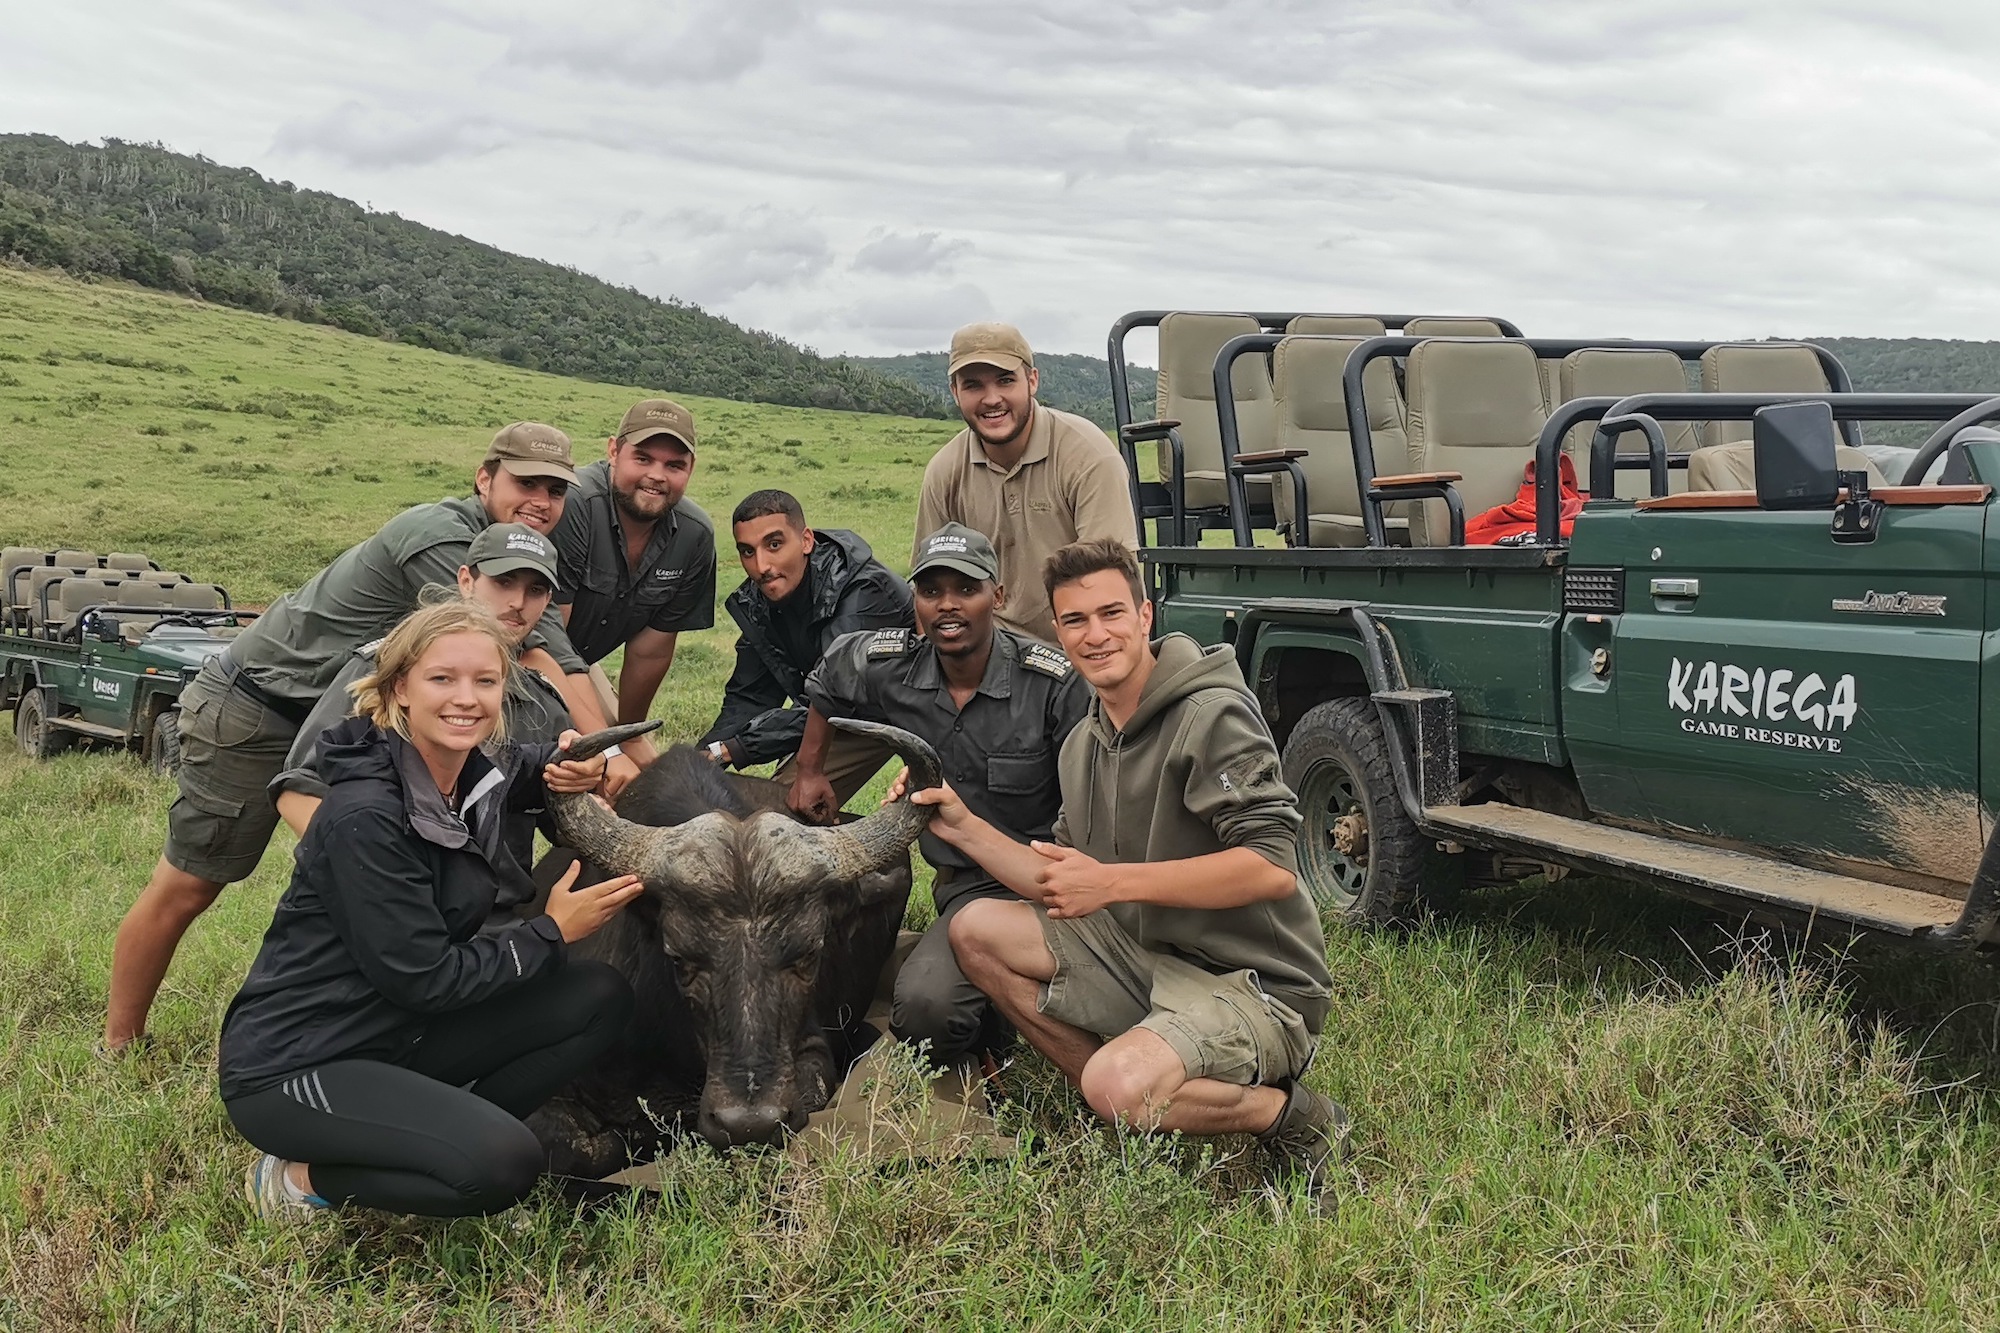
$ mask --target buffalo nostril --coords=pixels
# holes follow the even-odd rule
[[[714,1124],[729,1146],[743,1146],[751,1144],[775,1144],[787,1129],[785,1108],[772,1106],[737,1106],[716,1109],[713,1113]]]

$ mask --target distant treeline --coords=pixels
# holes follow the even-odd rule
[[[949,413],[945,396],[843,359],[824,358],[772,335],[750,331],[686,303],[660,300],[554,265],[517,256],[338,198],[158,147],[109,140],[100,148],[41,135],[0,135],[0,256],[83,275],[105,275],[226,304],[563,375],[741,400],[933,417]]]
[[[1038,401],[1081,415],[1109,430],[1113,421],[1112,401],[1106,360],[1086,354],[1037,353],[1035,360],[1039,378]],[[945,392],[947,353],[934,352],[885,357],[854,358],[856,363],[939,393]],[[1157,372],[1151,368],[1128,364],[1127,375],[1137,416],[1142,419],[1152,416],[1156,394]]]

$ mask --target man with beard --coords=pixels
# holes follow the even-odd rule
[[[808,718],[789,802],[794,809],[821,819],[837,812],[823,767],[832,716],[851,717],[897,726],[920,736],[937,750],[946,780],[986,822],[1017,842],[1048,838],[1061,805],[1056,764],[1061,744],[1088,708],[1090,693],[1063,653],[995,622],[1010,598],[998,577],[999,561],[986,537],[962,525],[949,523],[920,542],[912,579],[918,635],[901,628],[849,634],[833,645],[807,680]],[[969,902],[997,896],[1020,901],[969,856],[925,831],[919,848],[936,873],[932,891],[938,917],[896,975],[891,1022],[896,1036],[907,1043],[928,1042],[931,1059],[946,1066],[971,1053],[983,1034],[1007,1031],[991,1022],[988,1002],[958,968],[946,933],[950,922]]]
[[[786,491],[766,488],[744,497],[731,516],[736,549],[747,578],[725,601],[725,608],[740,627],[736,663],[715,722],[698,742],[715,762],[744,766],[784,759],[775,780],[789,784],[795,773],[791,761],[806,727],[805,680],[834,640],[857,630],[909,627],[912,623],[910,586],[874,557],[868,543],[851,530],[809,528],[798,500]],[[835,736],[823,766],[837,805],[843,804],[893,756],[887,744],[842,731]]]
[[[561,522],[553,533],[561,561],[560,609],[570,643],[585,662],[596,664],[622,646],[624,655],[615,694],[601,667],[590,667],[609,723],[644,721],[672,662],[679,632],[713,626],[717,570],[712,525],[706,513],[684,497],[695,467],[696,427],[690,412],[667,399],[648,399],[630,407],[607,446],[607,459],[581,469]],[[656,752],[648,741],[638,740],[607,766],[606,789],[614,796]]]
[[[1007,627],[1054,644],[1055,625],[1040,577],[1042,564],[1054,550],[1079,539],[1110,538],[1137,549],[1138,532],[1125,465],[1109,438],[1087,419],[1040,405],[1034,398],[1039,382],[1030,347],[1018,329],[1003,323],[978,323],[961,328],[953,335],[948,366],[949,387],[967,426],[933,457],[925,470],[916,524],[919,538],[952,521],[986,535],[998,553],[1000,581],[1010,593],[1000,618]]]
[[[575,476],[568,435],[546,424],[516,421],[497,432],[474,477],[475,495],[408,508],[293,592],[280,598],[205,666],[180,697],[182,760],[165,846],[146,887],[123,919],[115,942],[103,1050],[115,1054],[143,1033],[148,1012],[182,936],[227,884],[247,879],[257,867],[279,816],[267,787],[280,770],[307,715],[359,645],[380,638],[417,607],[425,586],[452,583],[478,533],[496,523],[519,522],[545,536],[558,524]],[[548,616],[529,638],[523,660],[560,682],[580,723],[589,724],[597,707],[585,679],[586,663],[572,653],[556,617]]]

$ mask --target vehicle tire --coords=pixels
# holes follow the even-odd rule
[[[71,747],[74,741],[74,733],[48,726],[43,695],[40,687],[27,687],[17,701],[14,712],[14,728],[16,741],[22,753],[32,759],[47,759]]]
[[[1282,754],[1285,779],[1297,794],[1305,822],[1298,841],[1300,876],[1323,910],[1332,909],[1355,921],[1385,924],[1408,919],[1420,905],[1428,842],[1412,823],[1398,798],[1386,738],[1374,703],[1365,697],[1333,699],[1313,707],[1297,722]]]
[[[170,708],[161,712],[155,719],[147,757],[149,765],[154,772],[170,777],[176,775],[180,765],[181,755],[177,708]]]

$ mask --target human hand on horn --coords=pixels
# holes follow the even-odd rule
[[[909,776],[909,766],[904,765],[890,785],[880,803],[880,808],[886,808],[902,799],[906,793]]]
[[[546,787],[554,793],[577,794],[593,791],[603,781],[606,767],[605,757],[599,755],[583,760],[569,760],[546,765],[543,771],[543,779]],[[581,738],[581,734],[572,729],[561,734],[560,743],[565,748]]]
[[[937,787],[919,791],[909,796],[912,804],[933,809],[931,829],[950,842],[952,833],[962,829],[976,818],[958,794],[948,784],[942,783]],[[908,772],[907,767],[897,780],[898,785],[906,783]]]
[[[787,791],[787,804],[794,813],[811,823],[826,825],[834,823],[839,817],[840,807],[831,783],[823,772],[807,772],[802,769],[796,773],[792,786]]]
[[[555,922],[565,942],[575,943],[592,935],[643,891],[644,885],[638,875],[624,875],[580,889],[573,888],[582,867],[581,861],[573,863],[551,889],[545,909],[546,914]]]
[[[615,801],[620,792],[639,774],[640,768],[636,762],[622,753],[609,757],[604,766],[603,793],[607,799]]]

